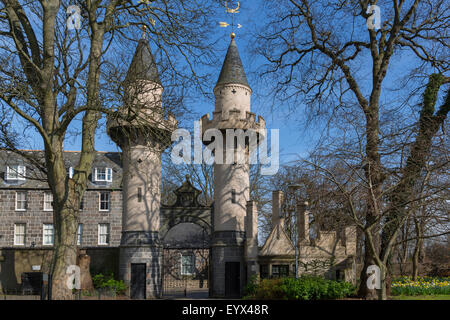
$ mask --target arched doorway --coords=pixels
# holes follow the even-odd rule
[[[176,225],[168,231],[163,240],[163,267],[162,271],[163,287],[163,296],[198,298],[206,298],[209,294],[209,259],[210,255],[209,242],[209,234],[200,226],[196,224],[188,222],[184,222]]]
[[[211,227],[211,215],[212,211],[211,207],[204,206],[198,203],[197,198],[200,192],[192,186],[188,179],[181,186],[173,192],[177,195],[177,199],[173,205],[163,205],[161,209],[161,225],[160,234],[163,246],[162,267],[162,295],[165,297],[207,298],[209,294],[209,276],[210,270],[209,266]]]

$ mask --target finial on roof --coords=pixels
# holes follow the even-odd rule
[[[145,40],[147,39],[146,30],[147,29],[146,25],[143,25],[142,28],[143,32],[141,36],[141,39],[139,40]]]
[[[233,39],[235,38],[235,34],[233,31],[230,35],[230,38]]]

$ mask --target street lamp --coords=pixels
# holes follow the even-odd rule
[[[297,228],[298,220],[298,213],[296,209],[296,200],[295,191],[301,188],[301,185],[297,184],[290,184],[292,185],[288,185],[288,189],[293,191],[294,195],[294,204],[295,222],[294,226],[295,252],[295,278],[298,279],[298,232]]]

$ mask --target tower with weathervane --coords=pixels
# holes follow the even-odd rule
[[[221,131],[223,149],[217,148],[218,144],[215,140],[213,231],[211,249],[211,282],[210,295],[216,297],[230,297],[242,295],[242,289],[246,282],[250,271],[256,272],[257,244],[256,233],[257,235],[256,206],[250,201],[249,162],[249,139],[252,134],[256,135],[256,141],[260,141],[265,124],[264,119],[249,111],[252,91],[247,80],[235,40],[235,34],[231,32],[231,41],[217,82],[214,88],[215,106],[212,119],[208,115],[204,115],[201,120],[203,140],[205,145],[212,145],[207,137],[209,129],[217,129]],[[223,155],[222,164],[217,154],[222,151]]]
[[[117,115],[108,119],[107,131],[110,136],[122,149],[122,157],[124,175],[122,184],[123,198],[122,233],[120,247],[119,276],[130,288],[129,294],[132,298],[141,299],[157,297],[161,296],[161,268],[162,250],[159,237],[160,219],[161,154],[170,144],[171,132],[176,128],[177,124],[176,118],[169,113],[168,119],[164,115],[161,99],[163,90],[156,65],[147,40],[144,36],[140,39],[123,85],[124,99],[124,104],[119,110]]]

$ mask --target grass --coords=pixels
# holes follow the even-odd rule
[[[390,299],[393,300],[450,300],[450,295],[417,295],[413,296],[403,295],[399,295],[397,296],[391,296]]]

